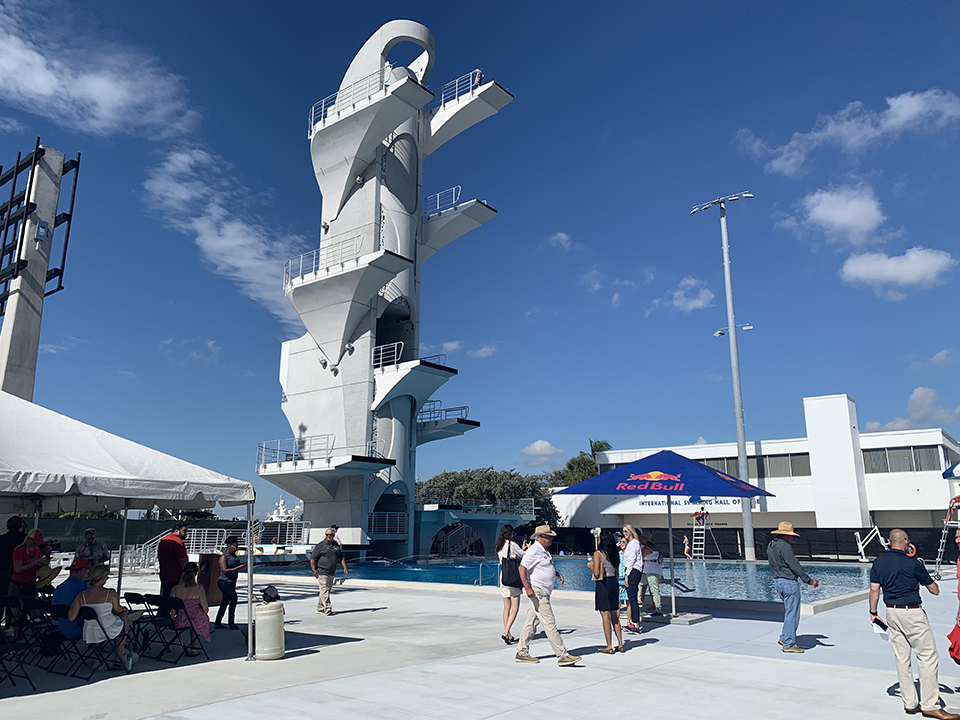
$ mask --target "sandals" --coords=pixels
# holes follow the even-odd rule
[[[620,645],[617,647],[617,651],[621,653],[625,653],[625,649],[624,645]]]
[[[610,655],[614,654],[618,651],[617,650],[611,647],[612,648],[603,648],[597,651],[600,652],[598,653]]]
[[[501,635],[501,637],[507,645],[510,645],[519,642],[519,639],[515,637],[506,635]]]

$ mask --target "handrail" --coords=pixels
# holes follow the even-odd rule
[[[482,586],[485,579],[495,579],[497,576],[497,572],[493,568],[493,566],[485,561],[481,561],[478,570],[478,579],[474,581],[474,586]],[[492,573],[490,576],[484,577],[483,573],[483,569],[485,566],[490,569]]]
[[[437,354],[435,355],[423,356],[418,358],[419,360],[445,366],[446,360],[446,354]]]
[[[444,84],[441,88],[435,95],[433,99],[424,106],[424,111],[429,111],[442,106],[457,99],[462,96],[473,92],[481,86],[484,76],[480,69],[475,69],[457,79]]]
[[[534,514],[536,509],[534,498],[505,499],[503,500],[489,501],[481,499],[470,499],[444,498],[416,497],[414,502],[419,505],[450,505],[458,508],[457,512],[493,514]]]
[[[399,342],[381,345],[374,348],[373,357],[373,367],[377,369],[392,365],[396,366],[400,363],[403,352],[404,342]]]
[[[406,534],[408,531],[408,514],[405,512],[372,512],[368,514],[367,531],[370,535],[399,534]]]
[[[383,89],[389,84],[388,74],[392,67],[388,62],[379,70],[326,97],[312,106],[308,118],[308,138],[312,138],[316,125],[325,122],[330,115],[338,114],[351,107],[359,101],[370,97],[373,93]]]
[[[289,462],[297,463],[303,461],[327,460],[334,456],[349,455],[362,455],[366,457],[384,458],[380,445],[374,441],[369,441],[363,444],[335,446],[333,434],[322,435],[292,438],[261,442],[258,446],[257,468],[270,464],[279,464]]]
[[[300,278],[309,274],[327,270],[336,265],[343,265],[348,261],[358,258],[361,250],[362,236],[355,236],[336,243],[323,246],[312,251],[293,258],[287,262],[284,268],[284,292],[288,289],[295,278]]]
[[[462,186],[458,185],[428,197],[423,200],[423,216],[429,216],[433,215],[454,207],[458,204]]]
[[[417,423],[454,419],[467,419],[469,411],[469,406],[463,406],[450,408],[434,407],[428,407],[425,405],[424,409],[417,415]]]

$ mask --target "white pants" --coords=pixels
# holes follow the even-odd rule
[[[534,585],[534,596],[529,598],[530,604],[521,633],[518,646],[518,654],[527,654],[529,650],[529,644],[536,632],[538,621],[542,624],[545,632],[555,654],[559,658],[566,654],[566,649],[559,633],[550,602],[550,595]]]
[[[886,621],[888,625],[888,632],[895,656],[901,694],[905,708],[917,708],[918,702],[911,662],[911,651],[916,653],[920,683],[920,699],[919,706],[922,711],[933,711],[939,709],[938,658],[935,639],[926,614],[922,608],[912,609],[898,609],[887,607],[886,612]]]

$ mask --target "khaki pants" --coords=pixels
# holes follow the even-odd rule
[[[520,636],[518,647],[518,654],[529,654],[529,644],[536,632],[538,622],[542,623],[544,630],[556,656],[560,658],[567,652],[560,636],[550,602],[550,595],[534,585],[534,596],[529,598],[530,604]]]
[[[331,613],[332,609],[330,598],[330,591],[332,587],[334,578],[333,574],[326,574],[320,573],[318,578],[319,590],[319,595],[317,609],[318,612]]]
[[[901,695],[905,708],[914,708],[918,706],[917,695],[911,663],[911,651],[916,653],[920,683],[920,699],[919,706],[922,711],[933,711],[939,709],[938,664],[938,655],[934,636],[926,614],[922,608],[912,609],[897,609],[887,607],[886,618],[890,640],[894,650]]]

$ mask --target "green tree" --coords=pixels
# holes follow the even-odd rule
[[[551,474],[551,483],[555,486],[568,486],[573,485],[598,474],[598,466],[596,462],[596,453],[612,450],[611,444],[605,440],[596,440],[588,439],[590,452],[581,452],[567,461],[563,469]]]
[[[476,500],[491,503],[506,500],[516,500],[524,498],[533,498],[535,507],[536,523],[556,525],[559,521],[559,516],[552,499],[546,475],[522,475],[514,469],[499,471],[490,467],[457,471],[445,471],[425,481],[416,483],[416,502],[421,503],[427,500],[457,502]]]

